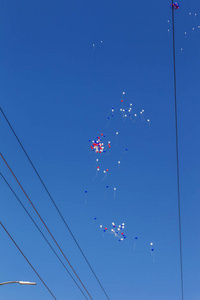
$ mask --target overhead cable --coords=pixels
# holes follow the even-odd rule
[[[47,243],[48,245],[56,256],[67,272],[75,283],[76,285],[79,289],[86,299],[88,299],[78,284],[69,271],[66,266],[60,258],[50,243],[41,230],[29,213],[21,201],[12,188],[1,172],[0,173],[0,174],[3,179],[11,191],[22,207],[28,216],[36,227],[37,229],[40,233]]]
[[[184,299],[183,284],[183,267],[182,248],[182,239],[181,220],[181,209],[180,190],[180,183],[179,164],[179,156],[178,137],[178,125],[177,106],[177,93],[176,74],[176,62],[175,43],[175,26],[174,13],[175,11],[173,7],[174,1],[172,0],[172,18],[173,38],[173,59],[174,79],[174,86],[175,114],[175,120],[176,140],[176,160],[177,178],[177,182],[178,202],[178,208],[179,228],[179,237],[180,257],[180,262],[181,288],[182,300]]]
[[[72,270],[83,287],[91,300],[92,300],[92,298],[90,294],[80,278],[73,267],[61,248],[55,238],[46,224],[41,216],[32,202],[25,191],[15,175],[10,167],[2,154],[0,152],[0,155],[11,173],[21,189],[31,205],[42,222],[48,232],[52,238],[59,250],[60,251]]]
[[[20,146],[28,160],[36,174],[42,185],[47,193],[53,204],[58,213],[69,232],[77,246],[80,251],[86,262],[93,274],[102,290],[108,300],[110,300],[110,299],[107,294],[99,279],[96,274],[96,273],[92,267],[83,251],[77,240],[68,225],[60,210],[59,209],[50,193],[41,177],[38,172],[35,166],[29,156],[27,152],[23,146],[16,133],[10,123],[4,112],[0,106],[0,110],[4,118],[9,126],[11,130],[18,142]]]
[[[41,277],[32,265],[25,255],[17,244],[6,229],[2,223],[1,221],[0,224],[4,230],[10,238],[20,252],[28,263],[38,277],[49,292],[55,300],[56,300],[56,297],[54,295],[45,283]]]

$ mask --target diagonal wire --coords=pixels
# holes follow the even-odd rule
[[[69,271],[54,249],[39,227],[29,213],[21,201],[12,188],[1,172],[0,173],[0,174],[3,179],[9,188],[20,204],[25,211],[28,216],[34,224],[40,233],[47,243],[48,245],[51,249],[58,259],[70,276],[75,283],[86,299],[88,299],[78,284]]]
[[[182,248],[182,239],[181,220],[181,210],[180,191],[180,183],[179,164],[179,156],[178,137],[178,126],[177,107],[177,93],[176,74],[176,64],[175,45],[175,30],[174,11],[175,11],[173,8],[174,1],[172,0],[172,17],[173,37],[173,56],[174,76],[174,89],[175,109],[175,118],[176,138],[176,157],[177,177],[177,181],[178,201],[178,205],[179,225],[179,233],[180,253],[180,257],[181,277],[181,286],[182,300],[184,299],[183,286],[183,267]]]
[[[92,300],[92,298],[85,286],[78,275],[75,270],[72,266],[71,264],[64,253],[56,240],[46,224],[39,213],[30,199],[27,194],[18,180],[10,167],[1,153],[0,154],[0,155],[11,173],[20,187],[26,197],[31,205],[42,222],[48,232],[52,238],[58,248],[67,262],[81,284],[90,298]]]
[[[2,223],[1,221],[0,224],[4,230],[7,234],[18,249],[28,263],[31,267],[35,273],[38,277],[49,292],[55,300],[56,300],[56,298],[49,288],[48,287],[40,276],[30,262],[22,251],[11,236]]]
[[[79,244],[68,225],[66,221],[61,212],[57,206],[53,198],[50,193],[39,174],[37,170],[26,151],[22,144],[13,128],[10,123],[1,107],[0,106],[0,110],[3,116],[10,128],[18,142],[23,151],[32,167],[34,170],[41,183],[46,191],[53,204],[56,209],[62,220],[69,232],[77,246],[85,260],[93,274],[101,288],[105,295],[108,300],[110,300],[110,299],[107,294],[91,265],[85,255]]]

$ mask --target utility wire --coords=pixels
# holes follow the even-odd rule
[[[48,287],[40,276],[30,262],[22,251],[11,236],[2,223],[1,221],[0,224],[7,234],[18,249],[28,263],[31,267],[35,273],[38,277],[49,292],[55,300],[56,300],[56,298],[49,288]]]
[[[182,239],[181,220],[181,210],[180,191],[180,183],[179,164],[179,156],[178,137],[178,126],[177,107],[177,93],[176,74],[176,64],[175,45],[175,30],[174,11],[175,11],[173,7],[174,1],[172,0],[172,18],[173,38],[173,56],[174,76],[174,89],[175,109],[175,118],[176,138],[176,157],[177,177],[177,181],[178,201],[178,205],[179,225],[179,232],[180,252],[180,257],[181,277],[181,286],[182,300],[184,299],[183,286],[183,267],[182,248]]]
[[[69,271],[54,249],[48,240],[40,229],[39,227],[29,213],[21,201],[12,188],[1,172],[0,173],[0,174],[3,179],[7,185],[18,201],[22,207],[25,211],[28,216],[34,224],[40,233],[47,243],[48,245],[56,256],[65,269],[68,273],[79,289],[86,299],[88,300],[88,299],[78,284]]]
[[[68,263],[72,270],[83,287],[90,298],[92,300],[92,298],[85,286],[76,272],[69,261],[64,253],[56,240],[46,224],[39,213],[30,199],[27,194],[18,180],[10,167],[1,153],[0,154],[0,155],[11,173],[20,187],[23,192],[30,203],[38,216],[47,230],[50,235],[58,248],[64,257],[65,259]]]
[[[85,255],[79,244],[68,225],[66,221],[61,212],[57,206],[53,198],[50,193],[39,174],[37,170],[26,151],[22,144],[17,135],[6,116],[1,107],[0,106],[0,110],[10,128],[18,142],[23,151],[32,167],[34,170],[41,183],[46,191],[53,204],[56,209],[62,220],[69,232],[77,246],[85,260],[93,274],[101,288],[105,295],[108,300],[110,300],[110,299],[107,294],[91,265]]]

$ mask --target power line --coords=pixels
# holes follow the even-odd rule
[[[83,287],[90,298],[92,300],[92,298],[85,286],[76,272],[69,261],[64,253],[56,240],[46,224],[39,213],[30,199],[27,194],[18,180],[10,167],[1,153],[0,154],[0,155],[11,173],[18,184],[26,197],[32,206],[38,216],[47,230],[50,235],[55,243],[59,250],[62,254],[65,259],[68,263],[70,267]]]
[[[184,299],[183,286],[183,267],[182,248],[182,239],[181,220],[181,210],[180,191],[180,183],[179,164],[179,156],[178,137],[178,126],[177,107],[177,93],[176,74],[176,64],[175,45],[175,28],[174,13],[174,9],[173,7],[174,1],[172,0],[172,17],[173,37],[173,55],[174,75],[174,89],[175,109],[175,118],[176,138],[176,159],[177,177],[177,181],[178,201],[178,205],[179,225],[179,232],[180,252],[180,256],[181,276],[181,286],[182,300]]]
[[[31,267],[35,273],[38,277],[49,292],[55,300],[56,300],[56,298],[49,288],[48,287],[40,276],[30,262],[22,251],[11,236],[2,223],[1,221],[0,224],[7,234],[18,249],[28,263]]]
[[[62,220],[69,232],[77,246],[85,260],[93,274],[101,288],[108,300],[110,300],[110,299],[107,294],[91,265],[85,255],[79,244],[68,225],[66,221],[61,212],[57,206],[54,200],[46,186],[43,181],[37,170],[26,151],[22,144],[17,135],[6,116],[1,107],[0,110],[10,128],[18,142],[23,151],[32,167],[34,170],[41,183],[46,191],[53,204],[56,209]]]
[[[3,179],[7,185],[18,201],[25,211],[28,216],[34,224],[40,233],[47,243],[48,245],[56,256],[65,269],[68,273],[79,289],[86,299],[88,300],[88,299],[78,284],[69,271],[54,249],[48,240],[40,229],[39,227],[29,213],[21,201],[12,188],[1,172],[0,173],[0,174]]]

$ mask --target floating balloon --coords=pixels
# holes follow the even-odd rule
[[[150,252],[153,258],[153,264],[155,262],[155,258],[154,249],[154,245],[152,241],[150,244]]]

